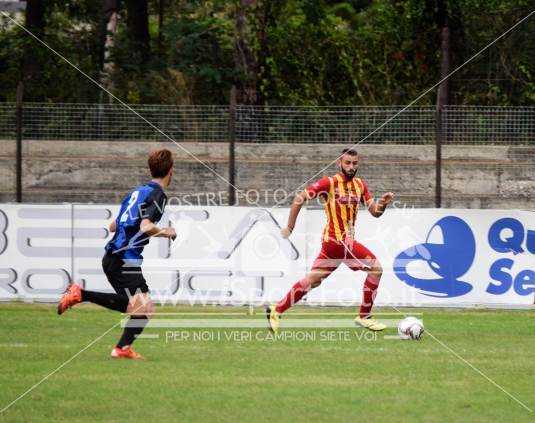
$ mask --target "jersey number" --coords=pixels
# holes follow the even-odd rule
[[[133,191],[131,195],[129,200],[127,209],[125,210],[121,216],[120,221],[122,223],[128,220],[130,210],[136,202],[138,198],[139,194],[139,191]]]

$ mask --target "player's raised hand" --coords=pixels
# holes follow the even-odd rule
[[[177,237],[176,230],[172,227],[170,227],[166,229],[168,238],[174,241]]]
[[[286,239],[291,235],[292,231],[293,230],[288,227],[286,227],[281,229],[281,237],[284,239]]]
[[[391,192],[387,192],[382,195],[381,201],[385,206],[391,204],[393,201],[394,194]]]

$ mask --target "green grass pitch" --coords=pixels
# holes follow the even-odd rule
[[[144,361],[112,360],[109,355],[122,330],[117,326],[21,399],[0,414],[0,421],[81,422],[109,421],[113,422],[236,421],[297,422],[323,421],[372,422],[440,422],[535,421],[535,415],[479,374],[433,338],[437,338],[529,408],[535,411],[535,316],[533,311],[445,310],[419,308],[428,331],[420,342],[385,339],[382,334],[373,339],[357,336],[362,329],[285,329],[287,334],[293,331],[307,333],[308,339],[270,340],[265,329],[239,329],[240,339],[226,339],[230,329],[211,329],[212,339],[193,339],[194,333],[200,334],[202,329],[189,329],[190,339],[170,340],[168,332],[182,329],[149,328],[145,331],[158,339],[138,339],[135,349],[147,357]],[[84,304],[58,317],[52,305],[4,304],[0,306],[0,410],[6,406],[118,322],[119,314]],[[247,312],[246,308],[181,306],[157,308],[157,312],[209,312],[214,313]],[[325,312],[348,312],[348,309],[312,309],[297,306],[293,311],[310,314]],[[396,335],[396,329],[388,328],[385,335]],[[256,308],[260,320],[262,309]]]

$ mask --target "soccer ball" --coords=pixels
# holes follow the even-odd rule
[[[414,317],[407,317],[400,321],[398,328],[398,333],[401,339],[420,340],[423,335],[424,331],[424,326],[422,321]]]

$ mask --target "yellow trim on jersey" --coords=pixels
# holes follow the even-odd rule
[[[330,186],[329,197],[329,202],[332,222],[335,230],[335,235],[337,240],[342,241],[342,236],[339,224],[338,223],[336,209],[336,205],[334,187],[334,181],[333,177],[329,177]]]
[[[349,233],[348,224],[348,219],[347,214],[346,205],[339,203],[339,209],[340,207],[342,221],[344,228],[344,233],[347,234]],[[338,182],[338,188],[341,196],[344,197],[346,195],[343,183],[343,181],[340,175],[336,175]]]
[[[328,242],[329,240],[329,233],[331,218],[329,210],[329,206],[328,202],[325,202],[325,210],[327,218],[327,223],[324,229],[323,238],[324,242]]]
[[[359,200],[356,205],[356,212],[357,214],[360,205],[360,201],[362,194],[362,190],[361,192],[360,186],[354,178],[353,181],[352,181],[355,188],[356,193],[359,198]]]
[[[357,181],[361,180],[357,178],[358,179],[353,179],[353,181],[352,181],[356,191],[357,195],[360,197],[362,196],[362,192],[360,188],[360,184]]]
[[[370,200],[364,199],[364,204],[368,207],[373,200],[373,198],[368,199]],[[363,181],[359,178],[357,178],[357,182],[358,181],[360,186],[364,187],[364,185]],[[364,192],[364,188],[362,188],[362,195]]]
[[[356,178],[352,180],[353,185],[355,189],[356,194],[358,197],[359,198],[355,206],[355,214],[354,219],[353,226],[354,228],[355,224],[357,217],[360,204],[360,200],[362,193],[360,186],[357,181],[359,179],[357,178]]]
[[[354,229],[355,211],[356,207],[355,204],[351,203],[349,205],[350,216],[349,221],[349,228],[351,236],[354,237]],[[354,197],[353,190],[351,187],[351,181],[348,181],[347,184],[348,193],[350,197]]]

